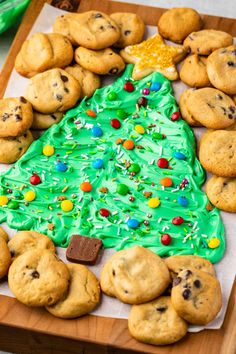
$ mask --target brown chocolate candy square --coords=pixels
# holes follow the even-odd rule
[[[99,252],[103,245],[102,241],[99,239],[93,238],[77,235],[72,235],[71,239],[66,252],[66,256],[67,260],[71,262],[84,264],[89,265],[93,265],[96,263],[99,253]]]

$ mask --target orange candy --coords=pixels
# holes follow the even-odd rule
[[[82,182],[80,185],[80,189],[84,192],[90,192],[92,190],[92,186],[90,182]]]
[[[160,184],[165,187],[171,187],[173,184],[173,182],[171,178],[167,177],[164,178],[163,177],[160,181]]]
[[[123,144],[123,147],[127,149],[128,150],[132,150],[134,148],[134,144],[133,140],[127,139],[129,140],[125,140]]]
[[[96,117],[96,113],[92,110],[88,109],[87,111],[86,109],[86,114],[91,117],[94,118]]]

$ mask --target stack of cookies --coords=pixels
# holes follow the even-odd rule
[[[214,268],[210,262],[200,257],[191,255],[181,256],[173,256],[163,260],[158,256],[149,250],[139,246],[118,252],[111,257],[105,265],[101,273],[100,283],[102,291],[109,296],[115,297],[122,301],[133,305],[130,312],[128,322],[128,327],[130,332],[133,337],[142,342],[157,345],[171,344],[181,339],[187,332],[188,327],[187,323],[201,325],[205,325],[214,319],[220,310],[222,305],[222,299],[221,290],[219,282],[216,278]]]
[[[4,231],[0,228],[0,279],[8,274],[8,280],[9,286],[12,292],[19,301],[28,306],[39,307],[46,307],[47,310],[54,315],[61,318],[72,318],[79,317],[92,311],[98,304],[100,300],[100,288],[99,283],[95,276],[86,266],[78,264],[64,264],[55,254],[56,250],[52,241],[46,236],[34,231],[23,231],[19,232],[7,243],[8,237]]]

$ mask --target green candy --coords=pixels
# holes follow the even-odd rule
[[[134,163],[135,164],[131,164],[131,165],[128,169],[129,172],[133,172],[136,173],[140,172],[140,166],[138,164]]]
[[[19,203],[17,201],[13,200],[11,200],[7,205],[8,208],[11,209],[15,210],[18,209],[19,205]]]
[[[107,95],[107,99],[110,101],[113,101],[117,99],[117,93],[113,91],[112,91]]]
[[[116,112],[117,117],[121,119],[125,119],[127,117],[127,113],[122,109],[118,109]]]
[[[152,134],[152,138],[155,139],[162,140],[164,138],[162,134],[157,132],[155,132]]]
[[[116,193],[117,192],[119,194],[124,196],[127,195],[128,191],[129,193],[129,189],[127,185],[123,184],[121,184],[117,185]]]

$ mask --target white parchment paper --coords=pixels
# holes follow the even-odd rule
[[[215,267],[219,281],[220,281],[223,294],[223,305],[221,310],[216,319],[206,326],[189,326],[189,332],[197,332],[205,328],[212,329],[216,329],[220,328],[223,322],[231,290],[235,276],[236,270],[236,219],[235,214],[220,212],[225,226],[227,249],[224,257]],[[99,306],[92,314],[99,316],[127,319],[130,309],[130,305],[121,303],[119,300],[103,295],[101,304]],[[29,36],[36,32],[52,32],[52,25],[56,17],[64,13],[65,12],[45,4],[30,33]],[[28,82],[28,79],[21,76],[13,69],[5,94],[5,97],[15,97],[23,95]],[[89,267],[99,279],[101,268],[114,252],[111,248],[103,251],[102,257],[100,257],[100,262],[95,266]],[[180,94],[188,87],[181,82],[174,82],[173,85],[175,96],[178,102]],[[13,297],[13,295],[8,287],[7,281],[0,283],[0,294]],[[146,36],[148,37],[157,32],[156,27],[147,26]],[[65,255],[66,250],[62,248],[57,249],[60,258],[67,263]],[[205,128],[198,128],[193,130],[198,140]],[[15,231],[8,228],[7,224],[2,226],[9,232],[10,237],[14,235]],[[5,165],[0,165],[0,171],[5,171],[10,167]],[[104,81],[104,84],[108,84],[112,81],[109,79]]]

